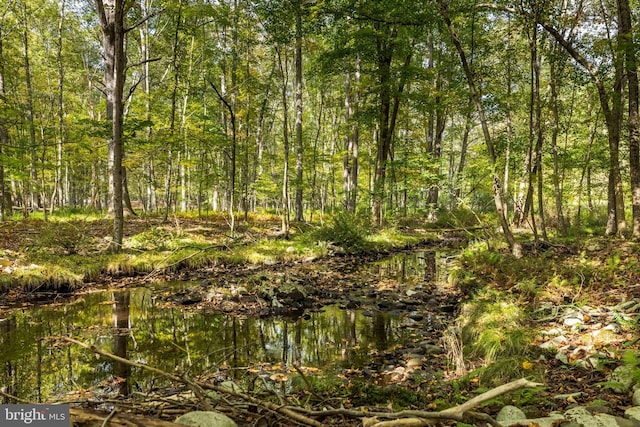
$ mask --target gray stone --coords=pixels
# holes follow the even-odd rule
[[[177,418],[174,423],[192,427],[238,427],[235,421],[223,414],[211,411],[194,411],[185,414]]]
[[[599,414],[594,417],[599,420],[603,425],[613,427],[636,427],[640,426],[640,422],[635,420],[626,419],[606,414]]]
[[[612,414],[612,410],[610,407],[602,405],[592,404],[593,405],[586,406],[586,408],[590,413],[594,415],[601,414],[607,414],[611,415]]]
[[[625,412],[625,417],[632,420],[639,421],[640,421],[640,406],[633,406],[635,407],[628,408]]]
[[[554,427],[558,426],[560,422],[564,420],[564,416],[557,414],[551,414],[547,417],[529,419],[509,420],[497,423],[504,427],[528,427],[532,426],[543,427]]]
[[[426,353],[424,354],[433,355],[439,354],[443,353],[443,349],[439,346],[431,343],[426,343],[424,342],[419,344],[420,348]]]
[[[611,427],[610,425],[603,423],[591,414],[586,408],[578,406],[565,411],[564,415],[567,420],[575,422],[585,427]]]
[[[568,364],[569,363],[568,356],[564,353],[561,352],[557,353],[555,358],[564,364]]]
[[[622,394],[630,391],[635,383],[634,373],[634,369],[629,366],[623,365],[616,368],[611,374],[608,380],[611,385],[612,389],[615,393]]]
[[[575,327],[579,325],[584,323],[584,315],[578,311],[569,311],[569,312],[565,314],[565,317],[563,322],[564,326],[571,327]]]
[[[632,399],[632,402],[634,406],[640,406],[640,388],[639,388],[634,391]]]
[[[496,421],[500,423],[507,421],[518,420],[527,418],[522,410],[514,406],[508,405],[502,408],[499,412],[496,417]]]
[[[563,335],[559,335],[561,336],[557,336],[550,340],[540,345],[539,346],[539,347],[544,349],[553,348],[560,348],[568,344],[568,339]]]

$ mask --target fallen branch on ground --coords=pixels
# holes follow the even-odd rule
[[[540,387],[544,384],[532,382],[523,378],[500,386],[483,393],[460,405],[437,412],[432,412],[416,410],[408,410],[396,412],[375,412],[349,409],[311,410],[294,406],[285,406],[262,400],[247,394],[236,391],[232,389],[195,381],[169,373],[153,367],[125,359],[99,349],[95,346],[87,344],[69,337],[61,337],[65,341],[78,345],[104,357],[118,362],[149,371],[175,382],[184,384],[192,390],[205,409],[209,410],[213,408],[210,402],[211,398],[203,390],[212,390],[222,394],[232,396],[280,415],[296,423],[316,427],[322,427],[323,424],[313,418],[326,418],[332,416],[338,416],[363,419],[364,427],[420,427],[430,425],[432,420],[451,420],[455,421],[480,420],[492,425],[498,425],[490,416],[472,411],[480,405],[494,398],[509,392],[524,388]],[[388,421],[379,421],[384,418]]]

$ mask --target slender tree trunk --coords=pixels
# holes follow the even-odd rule
[[[460,149],[460,156],[458,166],[454,178],[454,190],[456,204],[458,204],[461,198],[461,193],[462,177],[466,163],[467,152],[469,145],[469,140],[472,124],[472,111],[474,107],[471,99],[470,98],[469,103],[468,111],[466,115],[464,132]]]
[[[441,0],[439,1],[441,13],[446,24],[451,38],[460,58],[474,104],[479,117],[487,150],[492,168],[494,201],[499,220],[506,240],[514,256],[518,257],[522,257],[522,247],[515,239],[509,227],[505,214],[504,203],[502,197],[502,192],[500,186],[500,179],[497,173],[496,155],[481,99],[481,94],[476,85],[472,71],[467,61],[465,53],[460,42],[449,17],[446,3]]]
[[[65,139],[65,125],[64,102],[64,59],[62,54],[63,44],[63,32],[65,16],[65,10],[66,0],[61,0],[60,5],[60,15],[58,23],[58,42],[57,51],[58,73],[58,114],[58,137],[56,155],[56,166],[54,190],[52,194],[50,206],[52,211],[56,201],[59,206],[64,206],[65,198],[62,179],[63,150]]]
[[[356,208],[357,200],[358,158],[358,149],[359,127],[354,116],[357,110],[360,75],[360,61],[358,57],[356,59],[356,69],[353,75],[356,81],[352,82],[352,73],[348,72],[346,76],[345,89],[345,121],[347,129],[345,139],[345,151],[343,159],[343,201],[344,209],[349,212],[354,213]],[[355,88],[352,86],[355,82]]]
[[[6,205],[7,196],[6,198],[5,175],[4,162],[0,162],[0,221],[4,222],[6,213],[8,209]],[[3,23],[0,19],[0,96],[6,97],[5,84],[4,51],[3,48]],[[5,148],[9,143],[9,134],[3,119],[0,119],[0,156],[2,156],[5,150]]]
[[[374,175],[373,190],[373,199],[372,214],[373,220],[376,225],[382,225],[383,221],[382,209],[382,205],[385,198],[385,187],[387,162],[391,149],[392,133],[390,127],[390,121],[392,108],[391,89],[391,65],[393,53],[393,42],[397,33],[397,29],[393,28],[381,28],[383,24],[377,23],[373,25],[380,34],[388,34],[389,39],[378,38],[377,42],[376,55],[377,77],[379,86],[378,105],[378,116],[377,120],[379,128],[378,136],[376,142],[376,151]]]
[[[576,217],[577,217],[577,229],[580,229],[581,221],[582,199],[585,177],[587,181],[586,186],[587,186],[588,208],[592,210],[591,195],[591,182],[590,175],[591,163],[590,165],[592,147],[597,134],[599,118],[599,110],[593,122],[593,129],[591,133],[587,150],[583,164],[584,164],[581,175],[578,187],[578,209]]]
[[[544,27],[571,56],[577,62],[588,72],[597,90],[601,108],[604,116],[608,133],[609,155],[608,204],[608,217],[606,234],[622,234],[626,228],[626,224],[619,159],[619,146],[621,126],[621,116],[622,110],[621,105],[622,79],[624,66],[620,62],[620,56],[614,52],[614,60],[615,72],[613,90],[608,91],[595,66],[576,50],[563,36],[558,30],[548,23],[539,18],[538,24]]]
[[[558,137],[560,130],[559,97],[559,92],[561,83],[560,68],[557,60],[552,60],[550,66],[550,86],[551,96],[550,105],[553,121],[551,139],[551,149],[553,157],[553,173],[552,177],[554,189],[556,214],[558,223],[558,228],[561,236],[566,236],[567,232],[567,225],[564,216],[562,202],[563,197],[560,182],[560,173],[558,149]]]
[[[282,82],[281,92],[283,107],[283,137],[284,163],[282,187],[282,233],[287,237],[289,233],[289,181],[288,177],[289,169],[289,154],[288,119],[288,107],[287,94],[288,80],[287,59],[285,53],[284,64],[280,49],[277,48],[276,51],[278,56],[278,60]]]
[[[350,198],[351,176],[350,172],[351,152],[351,134],[348,130],[345,137],[342,177],[343,175],[343,206],[346,211],[352,212],[350,204],[351,196]],[[345,91],[345,98],[344,102],[345,112],[345,123],[348,129],[351,122],[353,113],[352,109],[351,80],[351,72],[346,72]]]
[[[27,14],[26,5],[22,4],[23,23],[23,51],[27,104],[27,118],[30,146],[29,150],[30,156],[30,182],[26,182],[25,192],[29,194],[30,203],[33,210],[38,209],[40,204],[38,193],[35,187],[38,183],[36,142],[36,138],[35,115],[30,63],[29,50],[29,30],[27,20]],[[28,211],[27,206],[24,206],[23,215],[28,216]]]
[[[318,172],[317,168],[318,156],[318,145],[322,129],[322,124],[324,112],[325,95],[323,87],[320,93],[320,103],[317,120],[317,127],[313,145],[313,151],[312,164],[313,170],[311,186],[310,213],[310,222],[313,222],[313,216],[316,205],[317,189],[317,178]]]
[[[532,82],[531,107],[531,140],[535,139],[534,158],[531,181],[530,182],[531,194],[535,184],[537,188],[538,213],[540,224],[540,228],[543,240],[547,240],[546,226],[542,193],[543,185],[542,160],[542,151],[544,139],[541,116],[542,114],[540,90],[540,60],[538,52],[538,34],[537,25],[533,21],[532,26],[531,51]],[[537,240],[537,226],[532,208],[532,226]]]
[[[302,43],[302,14],[301,5],[299,4],[296,11],[296,20],[295,29],[296,33],[295,46],[295,68],[296,72],[295,89],[295,103],[296,111],[295,126],[296,148],[296,174],[295,217],[295,221],[300,222],[304,221],[303,208],[303,127],[303,96]]]
[[[630,178],[631,182],[632,200],[632,235],[634,239],[640,238],[640,157],[638,112],[639,90],[637,67],[637,59],[633,42],[631,12],[628,0],[618,0],[619,32],[619,39],[624,52],[625,62],[625,67],[628,89],[628,114],[629,136]]]
[[[182,19],[182,1],[178,1],[178,10],[175,19],[175,25],[173,34],[171,68],[173,75],[173,80],[170,98],[171,102],[169,129],[170,134],[168,152],[164,191],[164,195],[165,203],[163,217],[163,222],[167,222],[169,214],[174,203],[176,203],[176,198],[172,195],[174,168],[174,156],[176,155],[175,142],[176,124],[179,78],[179,59],[181,46],[180,41],[180,30]],[[178,149],[177,156],[180,157],[180,153]]]

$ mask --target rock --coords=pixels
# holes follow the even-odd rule
[[[640,406],[633,406],[635,407],[628,408],[625,412],[625,417],[631,420],[638,421],[640,421]]]
[[[279,299],[294,302],[301,302],[305,300],[307,296],[306,292],[302,286],[292,283],[286,283],[277,288],[276,293]]]
[[[423,359],[421,356],[417,355],[412,355],[409,357],[407,357],[406,361],[406,365],[407,369],[419,370],[422,366]]]
[[[578,406],[565,411],[564,415],[567,420],[575,422],[584,427],[611,427],[607,424],[604,424],[590,413],[587,409],[583,407]]]
[[[194,411],[185,414],[177,418],[174,423],[194,427],[238,427],[235,421],[223,414],[211,411]]]
[[[578,311],[575,311],[571,310],[565,314],[565,317],[563,322],[564,326],[571,327],[575,327],[584,323],[585,319],[584,320],[584,315]]]
[[[568,339],[563,335],[559,335],[561,336],[557,336],[550,340],[543,343],[544,344],[542,344],[538,346],[543,349],[554,348],[560,348],[568,344]]]
[[[528,419],[509,420],[498,422],[501,426],[506,427],[520,427],[524,426],[529,427],[529,426],[544,427],[555,427],[559,425],[564,419],[563,415],[555,414],[551,414],[547,417]],[[562,423],[562,426],[565,427],[569,426],[569,423]],[[579,425],[576,427],[580,427]]]
[[[632,397],[632,402],[634,406],[640,406],[640,388],[639,388],[635,390]]]
[[[615,427],[636,427],[640,426],[640,422],[635,420],[626,419],[606,414],[599,414],[594,416],[600,422],[602,426]]]
[[[609,344],[610,342],[618,340],[619,338],[615,332],[609,329],[604,328],[595,331],[590,334],[592,339],[593,344],[601,346]]]
[[[443,349],[439,346],[431,343],[425,342],[420,342],[419,346],[425,353],[426,354],[430,355],[434,355],[443,353]]]
[[[527,418],[523,411],[515,406],[507,405],[502,408],[499,412],[496,417],[496,421],[504,425],[504,423],[509,421],[525,419]]]
[[[565,353],[559,352],[561,353],[557,353],[555,358],[564,364],[568,364],[569,362],[568,357]]]
[[[422,313],[415,311],[414,311],[409,314],[409,318],[416,321],[420,321],[424,319],[424,315]]]
[[[585,408],[593,415],[602,414],[607,414],[612,415],[612,409],[609,407],[601,405],[590,405]]]
[[[612,384],[612,389],[615,393],[622,394],[630,391],[635,383],[633,368],[629,366],[623,365],[616,368],[611,374],[608,379],[608,382]]]

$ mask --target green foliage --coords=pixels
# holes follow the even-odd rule
[[[640,383],[640,352],[632,350],[624,351],[622,358],[624,365],[631,369],[632,374],[634,379],[635,379],[636,383]]]
[[[464,228],[477,226],[481,224],[481,217],[474,211],[466,207],[458,207],[450,210],[440,210],[437,215],[437,219],[433,224],[433,226],[441,228]]]
[[[320,241],[326,241],[341,247],[348,252],[358,252],[367,248],[368,244],[366,239],[371,230],[371,225],[368,216],[360,214],[353,214],[343,211],[338,211],[330,220],[327,224],[310,233],[313,240]]]
[[[132,249],[144,251],[156,250],[160,251],[169,249],[176,236],[176,235],[166,228],[164,227],[158,227],[145,231],[129,238],[126,243],[126,247]]]
[[[489,289],[464,306],[459,320],[462,325],[462,339],[467,353],[471,356],[484,359],[488,364],[504,358],[520,357],[526,354],[531,340],[530,331],[524,325],[525,315],[523,309],[507,295]]]
[[[73,222],[65,221],[63,222],[52,222],[46,223],[37,236],[32,242],[29,250],[56,255],[66,255],[85,254],[97,250],[94,239],[89,231],[90,227],[90,223],[83,221],[75,221]]]

